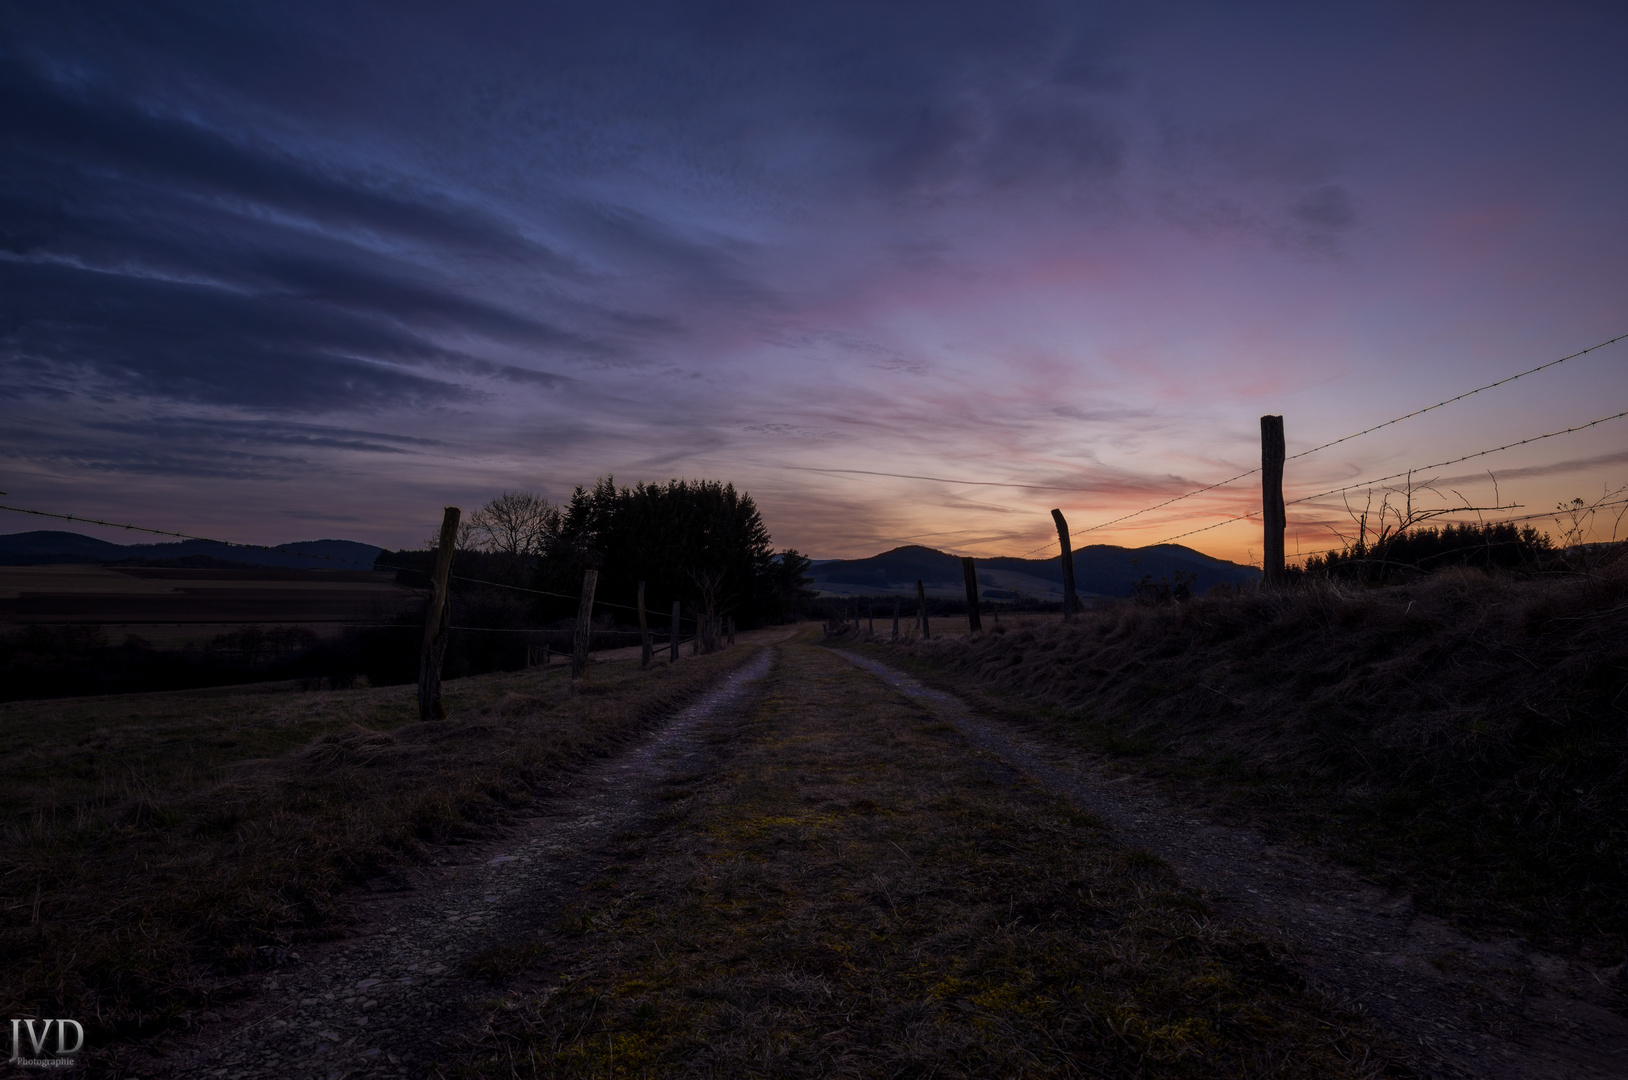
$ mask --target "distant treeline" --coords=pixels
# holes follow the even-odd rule
[[[1360,538],[1339,551],[1312,556],[1304,562],[1304,573],[1351,581],[1386,582],[1454,566],[1507,571],[1540,570],[1555,563],[1558,552],[1550,537],[1530,526],[1519,527],[1512,523],[1468,523],[1418,527],[1377,539]]]

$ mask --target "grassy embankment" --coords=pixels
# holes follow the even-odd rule
[[[554,931],[483,959],[487,974],[530,968],[542,989],[504,992],[459,1057],[442,1065],[449,1076],[940,1076],[1358,1077],[1394,1072],[1362,1026],[1302,992],[1272,943],[1210,921],[1204,904],[1155,858],[1116,843],[1093,819],[974,753],[954,729],[826,650],[796,642],[783,648],[758,710],[735,732],[732,755],[716,775],[673,780],[666,819],[621,840],[620,865],[592,886]]]
[[[448,722],[418,723],[414,686],[330,692],[257,692],[249,688],[11,703],[0,712],[0,1016],[74,1016],[101,1042],[159,1028],[190,1009],[233,993],[232,976],[274,960],[277,950],[332,934],[346,921],[342,889],[429,857],[432,844],[457,841],[493,826],[589,758],[610,752],[710,686],[756,651],[745,647],[640,672],[635,663],[597,666],[581,692],[571,696],[563,671],[481,676],[447,683]]]
[[[1083,614],[1077,622],[998,631],[982,636],[861,646],[999,713],[1106,756],[1110,764],[1159,776],[1185,800],[1204,799],[1228,814],[1324,847],[1416,897],[1422,906],[1475,926],[1513,928],[1547,945],[1574,949],[1603,964],[1621,963],[1628,940],[1628,560],[1599,574],[1522,581],[1448,570],[1409,586],[1370,590],[1313,582],[1279,593],[1210,598],[1157,607],[1122,604]]]

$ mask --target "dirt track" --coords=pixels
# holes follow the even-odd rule
[[[1628,1077],[1628,1021],[1611,1009],[1613,991],[1563,959],[1531,950],[1515,938],[1475,941],[1438,919],[1418,913],[1407,898],[1394,895],[1310,852],[1269,843],[1253,830],[1215,825],[1169,803],[1153,786],[1094,768],[1053,746],[979,716],[959,700],[865,657],[841,655],[951,722],[980,750],[993,754],[1103,819],[1127,842],[1144,847],[1169,862],[1188,884],[1201,888],[1219,913],[1258,924],[1294,943],[1301,953],[1298,966],[1311,984],[1357,1008],[1422,1051],[1421,1066],[1445,1076],[1531,1078]]]
[[[810,645],[795,645],[802,666],[770,668],[770,650],[667,725],[654,739],[580,777],[573,793],[499,842],[459,850],[459,865],[424,873],[369,901],[357,937],[317,950],[265,980],[260,992],[157,1056],[132,1059],[131,1075],[257,1077],[438,1076],[449,1061],[468,1075],[511,1075],[492,1062],[537,1050],[527,1043],[569,1009],[572,986],[646,986],[616,964],[705,940],[704,922],[678,932],[659,911],[675,911],[698,889],[717,889],[717,855],[705,845],[731,828],[729,814],[749,788],[756,822],[785,820],[786,833],[762,840],[763,825],[750,824],[758,864],[803,852],[837,852],[837,861],[814,874],[798,864],[772,887],[749,875],[750,888],[782,894],[842,888],[843,872],[868,881],[881,925],[917,963],[932,944],[910,913],[918,895],[972,908],[952,895],[958,881],[983,869],[970,863],[936,885],[925,879],[925,807],[889,809],[908,769],[961,770],[998,793],[985,813],[1042,799],[1011,787],[1014,774],[1098,817],[1116,840],[1159,856],[1204,897],[1223,938],[1228,924],[1289,942],[1288,960],[1319,991],[1303,1007],[1314,1014],[1328,1000],[1360,1013],[1397,1041],[1372,1044],[1392,1068],[1445,1077],[1599,1078],[1628,1075],[1628,1026],[1568,965],[1508,942],[1476,943],[1348,873],[1306,853],[1268,845],[1252,833],[1195,820],[1145,785],[1103,773],[1057,749],[975,714],[959,701],[867,659],[841,654],[880,681],[826,673],[813,683],[788,683],[829,668]],[[857,1039],[850,1024],[812,1037],[832,1055],[820,1067],[789,1058],[765,1075],[880,1075],[881,1062],[864,1058],[874,1033],[839,1055],[842,1039]],[[774,975],[774,994],[792,993],[812,1033],[843,988],[834,974]],[[801,761],[783,747],[797,734],[775,710],[791,697],[802,701],[815,733],[845,722],[853,729],[815,759]],[[885,865],[853,854],[870,833],[841,833],[828,791],[841,789],[865,830],[886,826]],[[916,1007],[912,1024],[981,1023],[967,996]],[[624,1075],[728,1075],[734,1066],[683,1046],[686,1065]],[[754,964],[801,916],[781,914],[731,963]],[[621,1067],[607,1026],[608,1064],[586,1045],[563,1076]],[[1030,850],[1027,863],[1095,845],[1086,826],[1062,847]],[[956,732],[947,739],[922,723],[922,709]],[[503,991],[466,973],[486,962]],[[837,774],[810,788],[810,760]],[[765,799],[785,801],[785,817],[763,818]],[[754,932],[737,914],[725,922],[736,938]],[[579,918],[592,932],[566,926],[588,908],[614,914]],[[761,986],[730,1008],[749,1014]],[[701,986],[674,986],[672,995],[716,993]],[[854,748],[874,727],[877,749]],[[654,1005],[623,1001],[631,1018]],[[594,1023],[611,1026],[612,1000]],[[550,943],[533,955],[524,943]]]
[[[468,971],[472,960],[490,948],[513,943],[552,927],[603,863],[607,839],[660,809],[650,796],[669,777],[707,768],[717,749],[708,732],[735,719],[770,666],[767,650],[699,701],[672,718],[654,737],[579,777],[569,797],[554,800],[518,829],[497,841],[456,849],[456,863],[407,875],[365,902],[355,935],[337,945],[303,950],[296,961],[265,980],[257,997],[210,1019],[195,1037],[134,1062],[130,1074],[158,1077],[215,1075],[254,1078],[422,1075],[464,1014],[492,989]]]

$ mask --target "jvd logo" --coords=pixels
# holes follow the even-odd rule
[[[51,1019],[41,1020],[12,1018],[11,1023],[11,1048],[10,1063],[21,1067],[62,1068],[72,1066],[72,1056],[83,1048],[84,1030],[79,1022],[66,1019]],[[57,1028],[56,1047],[50,1051],[46,1049],[53,1024]],[[75,1030],[73,1046],[68,1045],[68,1030],[70,1026]],[[25,1030],[27,1045],[33,1056],[25,1055],[24,1035]]]

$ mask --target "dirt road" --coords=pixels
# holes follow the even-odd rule
[[[1287,1076],[1600,1077],[1621,1075],[1622,1020],[1581,994],[1565,996],[1566,973],[1505,943],[1477,944],[1308,854],[1269,847],[1252,834],[1197,822],[1147,789],[1103,774],[876,663],[797,640],[769,650],[638,748],[593,770],[525,827],[375,901],[358,935],[268,977],[258,995],[165,1057],[143,1059],[133,1074],[244,1077],[458,1076]]]
[[[399,893],[383,892],[366,901],[355,934],[336,946],[306,949],[298,960],[265,980],[258,995],[182,1044],[132,1061],[130,1075],[260,1078],[424,1075],[458,1024],[491,989],[486,976],[533,959],[536,932],[553,928],[602,866],[608,839],[659,812],[662,804],[651,796],[675,779],[709,768],[719,749],[708,734],[736,722],[770,666],[766,650],[701,700],[673,717],[654,737],[578,778],[569,796],[553,800],[522,827],[495,841],[458,850],[456,863],[403,876]]]
[[[1614,992],[1579,966],[1530,948],[1514,937],[1474,940],[1435,918],[1415,912],[1411,902],[1307,851],[1269,843],[1254,830],[1215,825],[1171,803],[1149,784],[1101,770],[1058,747],[979,716],[961,701],[871,659],[844,652],[846,658],[956,726],[970,741],[1106,821],[1118,837],[1164,858],[1186,883],[1202,890],[1216,913],[1256,925],[1296,946],[1296,966],[1313,986],[1371,1016],[1381,1027],[1420,1049],[1419,1067],[1442,1076],[1534,1078],[1628,1077],[1628,1022],[1611,1008]]]

